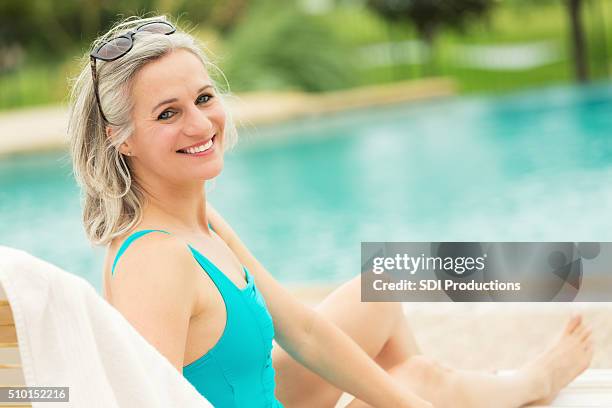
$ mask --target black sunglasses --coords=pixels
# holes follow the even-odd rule
[[[159,21],[155,21],[142,24],[135,29],[124,34],[109,40],[90,53],[90,62],[95,95],[99,110],[102,117],[105,122],[110,123],[106,118],[101,107],[98,86],[98,80],[96,66],[96,60],[99,59],[105,61],[115,61],[128,53],[133,48],[134,35],[139,32],[144,31],[157,34],[169,35],[175,32],[176,28],[168,22]]]

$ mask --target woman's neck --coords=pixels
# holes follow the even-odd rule
[[[209,234],[209,230],[206,213],[206,200],[204,184],[188,189],[169,188],[171,189],[157,189],[154,194],[145,191],[145,202],[143,208],[143,218],[147,223],[160,224],[159,228],[172,226],[174,230],[179,229],[186,232],[195,233],[202,233]]]

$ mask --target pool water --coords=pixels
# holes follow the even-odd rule
[[[274,126],[243,129],[240,145],[227,156],[225,169],[207,195],[265,266],[282,282],[338,282],[359,274],[361,241],[612,241],[612,84],[600,83],[585,87],[556,87],[498,96],[461,97],[310,118]],[[63,152],[4,157],[0,161],[0,244],[20,248],[86,278],[100,291],[104,248],[91,248],[82,230],[78,188],[72,179],[70,163]]]

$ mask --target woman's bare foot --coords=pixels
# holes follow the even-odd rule
[[[570,319],[558,339],[534,361],[527,364],[522,370],[543,386],[542,398],[531,403],[535,405],[548,405],[554,400],[560,391],[575,379],[579,375],[589,367],[593,354],[593,347],[591,337],[591,329],[585,326],[580,315],[574,315]]]

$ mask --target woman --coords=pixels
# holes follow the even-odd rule
[[[259,263],[217,211],[207,203],[204,185],[222,171],[224,151],[235,142],[235,129],[224,108],[222,96],[207,70],[213,67],[194,38],[174,27],[164,16],[127,21],[118,25],[95,42],[89,65],[85,66],[74,84],[69,129],[75,176],[84,190],[84,226],[92,243],[109,245],[104,274],[104,296],[216,407],[303,407],[334,407],[343,389],[356,397],[350,407],[492,407],[513,407],[548,401],[589,365],[592,354],[590,332],[577,316],[571,319],[556,342],[538,358],[522,367],[515,375],[503,378],[485,373],[454,371],[420,355],[399,303],[360,303],[358,277],[336,290],[314,311],[297,302]],[[272,350],[273,338],[280,345]]]

